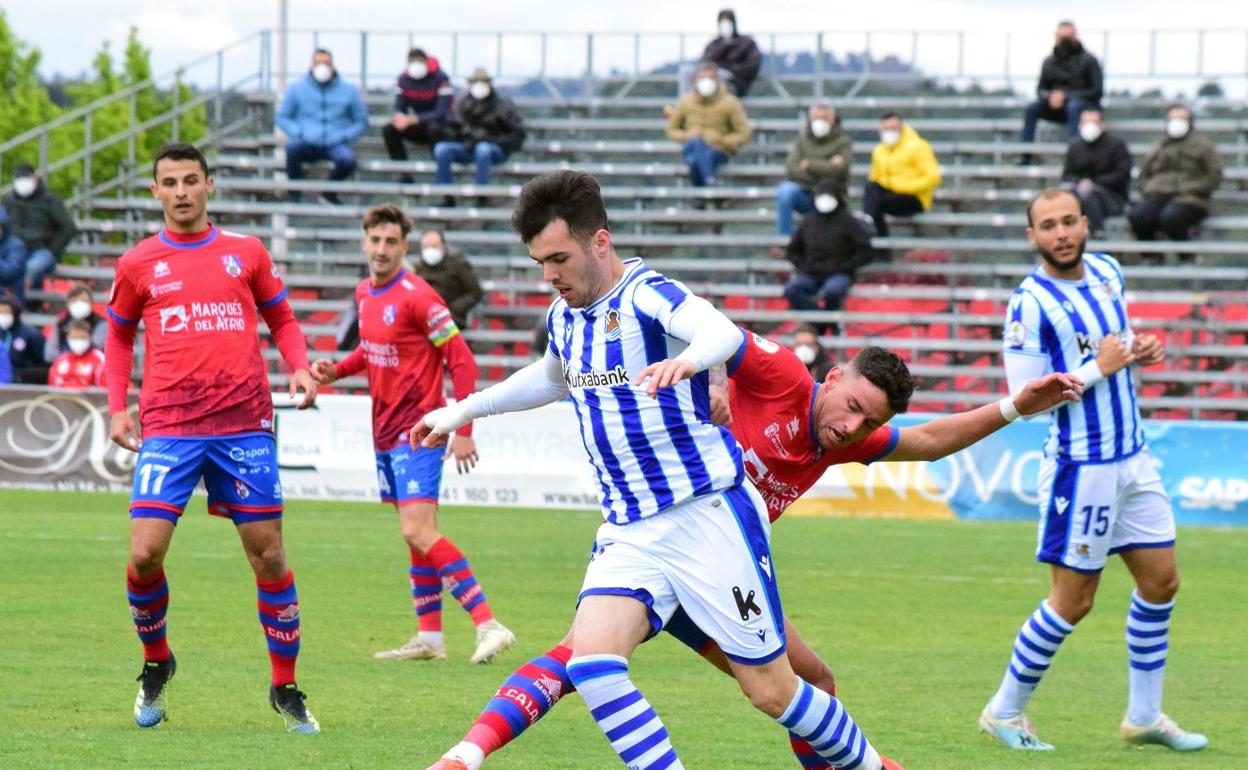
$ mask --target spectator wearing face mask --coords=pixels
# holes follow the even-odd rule
[[[67,350],[59,355],[51,364],[48,374],[48,386],[60,389],[79,389],[105,386],[105,359],[100,349],[93,346],[90,327],[85,321],[75,319],[66,326],[66,335]]]
[[[716,186],[718,169],[750,139],[751,133],[746,114],[739,100],[723,88],[714,64],[704,63],[698,67],[693,90],[683,96],[670,114],[665,134],[669,139],[682,143],[682,155],[689,169],[691,184],[696,187]]]
[[[1087,109],[1081,114],[1077,138],[1070,141],[1065,158],[1061,186],[1073,192],[1079,199],[1093,237],[1104,237],[1105,220],[1108,216],[1122,214],[1127,199],[1132,163],[1128,148],[1122,139],[1108,131],[1100,109]]]
[[[1067,138],[1074,138],[1077,134],[1080,116],[1084,109],[1098,106],[1102,96],[1103,87],[1101,67],[1097,59],[1085,49],[1077,36],[1073,22],[1061,21],[1057,28],[1055,45],[1051,53],[1043,62],[1037,88],[1037,99],[1026,108],[1021,138],[1023,142],[1034,142],[1038,119],[1067,125]]]
[[[46,381],[46,360],[44,356],[44,338],[38,331],[21,322],[22,303],[13,296],[0,294],[0,384],[20,382],[41,383]]]
[[[0,294],[10,294],[20,301],[24,296],[26,270],[28,262],[28,253],[25,243],[12,232],[11,220],[6,207],[0,207]]]
[[[762,54],[752,37],[739,34],[735,12],[729,8],[720,11],[717,17],[717,27],[718,35],[707,44],[701,57],[701,61],[712,63],[719,69],[727,73],[723,78],[725,86],[732,94],[743,98],[747,95],[761,68]]]
[[[468,93],[456,103],[447,133],[454,139],[437,142],[433,152],[437,165],[436,183],[441,184],[453,184],[453,163],[474,163],[476,170],[474,181],[478,186],[491,183],[493,166],[506,160],[509,155],[522,147],[526,136],[522,120],[514,104],[497,91],[488,73],[482,68],[476,68],[469,77]],[[454,196],[448,196],[442,202],[442,206],[455,206]]]
[[[103,351],[107,333],[107,322],[103,317],[94,312],[92,296],[89,287],[80,283],[74,283],[65,296],[66,308],[57,315],[48,333],[44,356],[46,360],[50,361],[69,349],[67,345],[67,326],[74,321],[84,321],[88,326],[89,335],[97,349]]]
[[[398,78],[391,122],[382,129],[383,139],[390,159],[400,161],[408,160],[405,141],[432,148],[444,135],[446,123],[450,117],[454,89],[448,77],[440,68],[437,59],[428,56],[423,49],[414,48],[409,52],[407,66]],[[409,183],[413,181],[411,174],[403,173],[400,182]]]
[[[462,330],[468,329],[469,313],[482,299],[484,295],[477,274],[468,260],[459,251],[448,249],[443,233],[435,228],[423,231],[420,241],[420,254],[414,272],[428,283],[441,297],[449,310],[456,325]]]
[[[1143,160],[1136,183],[1142,199],[1132,207],[1128,215],[1132,229],[1139,240],[1148,241],[1157,239],[1160,234],[1173,241],[1188,240],[1191,229],[1208,215],[1212,195],[1221,182],[1223,170],[1216,146],[1203,134],[1196,131],[1191,113],[1186,107],[1175,105],[1167,110],[1163,136]]]
[[[881,116],[879,133],[880,141],[873,150],[871,166],[863,197],[864,212],[872,219],[877,235],[887,237],[889,232],[885,216],[912,216],[930,209],[934,191],[942,181],[940,168],[929,143],[895,113],[889,112]],[[888,259],[887,250],[877,252],[877,259]]]
[[[828,103],[812,105],[805,129],[791,147],[785,163],[786,178],[776,190],[777,234],[788,236],[792,234],[794,213],[806,214],[813,207],[813,189],[823,181],[831,181],[842,189],[847,189],[852,153],[852,143],[848,133],[840,128],[840,119]]]
[[[841,188],[831,181],[824,181],[815,189],[814,210],[804,216],[786,248],[785,256],[793,265],[794,270],[784,289],[784,296],[794,310],[839,310],[853,284],[856,270],[873,261],[869,229],[851,212]]]
[[[807,368],[813,379],[817,382],[823,382],[833,365],[830,356],[820,342],[816,329],[810,325],[802,324],[794,332],[792,350],[797,357]]]
[[[290,84],[276,115],[277,124],[289,139],[286,149],[286,169],[288,180],[296,180],[304,178],[303,167],[305,163],[327,159],[334,163],[328,178],[334,181],[347,179],[357,167],[352,144],[364,134],[368,126],[367,110],[356,87],[346,82],[334,68],[331,52],[319,48],[314,54],[308,75]],[[336,204],[341,202],[333,191],[321,195],[322,202]],[[303,195],[297,191],[291,191],[290,200],[299,201]]]
[[[11,193],[3,198],[3,204],[11,221],[12,233],[24,243],[28,253],[25,267],[24,282],[27,290],[41,290],[45,279],[54,269],[63,256],[67,246],[77,234],[76,225],[68,213],[61,198],[48,189],[41,178],[30,164],[19,164],[14,167]],[[6,278],[0,277],[0,283],[7,283]],[[24,295],[18,292],[19,298]]]

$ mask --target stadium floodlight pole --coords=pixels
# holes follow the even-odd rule
[[[288,0],[279,0],[279,6],[277,58],[277,87],[276,92],[280,94],[284,93],[286,88],[286,78],[288,43]]]

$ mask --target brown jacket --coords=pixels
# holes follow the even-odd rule
[[[1141,165],[1137,182],[1138,188],[1146,198],[1173,198],[1180,204],[1208,211],[1211,197],[1222,180],[1222,164],[1214,143],[1205,136],[1192,129],[1181,139],[1162,138],[1150,151]]]
[[[785,165],[786,177],[810,192],[822,182],[829,179],[834,180],[841,190],[847,190],[852,154],[852,143],[849,135],[836,124],[825,138],[817,138],[812,134],[808,125],[794,143],[786,159]],[[809,161],[806,168],[800,167],[803,160]],[[841,163],[834,163],[832,159],[839,156]]]
[[[719,90],[709,98],[703,98],[695,91],[690,91],[680,99],[670,116],[665,135],[672,140],[682,142],[699,135],[711,146],[730,156],[750,140],[751,133],[746,114],[739,100],[734,96],[726,92],[721,84]]]

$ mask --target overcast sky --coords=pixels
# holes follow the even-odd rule
[[[1204,63],[1225,72],[1245,72],[1248,3],[1241,0],[1054,0],[1026,3],[1015,0],[885,0],[870,3],[816,2],[809,0],[747,0],[730,4],[714,0],[634,0],[602,3],[579,0],[448,0],[400,3],[390,0],[289,0],[291,27],[339,31],[325,40],[337,51],[344,70],[358,70],[359,39],[346,30],[390,30],[392,35],[374,39],[370,66],[389,79],[401,66],[408,32],[418,44],[446,49],[450,44],[430,31],[672,31],[693,33],[690,57],[713,32],[716,10],[729,4],[736,9],[743,32],[755,34],[801,30],[837,30],[827,37],[832,50],[863,49],[861,30],[963,31],[967,34],[963,66],[972,73],[1001,73],[1005,68],[1004,31],[1010,31],[1014,42],[1010,68],[1017,73],[1035,71],[1058,18],[1074,18],[1092,50],[1103,56],[1101,30],[1112,29],[1109,75],[1149,71],[1148,33],[1130,34],[1150,27],[1223,30],[1205,37]],[[104,39],[119,48],[130,25],[138,26],[142,42],[153,50],[154,67],[159,73],[220,48],[260,28],[277,26],[279,0],[5,0],[3,7],[18,36],[43,50],[43,74],[82,72]],[[1163,32],[1156,71],[1192,72],[1198,53],[1195,33]],[[956,68],[956,35],[924,36],[917,54],[928,70]],[[481,39],[462,42],[458,66],[462,73],[479,64],[492,68],[497,57],[492,40]],[[559,37],[547,59],[572,71],[584,66],[584,40]],[[597,58],[632,66],[631,38],[622,37],[599,44]],[[537,67],[537,44],[516,38],[505,51],[504,61]],[[876,34],[872,50],[893,50],[908,58],[912,44],[906,35]],[[653,40],[642,54],[643,64],[668,59],[677,43]],[[291,69],[303,70],[311,39],[298,37],[291,42]],[[778,50],[810,49],[810,38],[779,37]],[[259,57],[248,52],[236,54],[250,62]]]

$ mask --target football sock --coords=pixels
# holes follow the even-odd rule
[[[163,568],[152,575],[142,579],[135,575],[130,565],[127,565],[127,594],[133,621],[143,646],[145,661],[164,661],[169,659],[171,654],[167,642],[166,614],[169,597],[169,589]]]
[[[1147,726],[1155,723],[1161,713],[1161,702],[1171,613],[1174,606],[1174,600],[1161,604],[1150,603],[1140,598],[1137,592],[1133,591],[1126,626],[1126,640],[1128,648],[1129,672],[1128,720],[1138,726]]]
[[[798,762],[804,770],[825,770],[832,767],[806,740],[791,732],[789,734],[791,747]],[[835,698],[835,684],[826,691]]]
[[[990,713],[996,718],[1011,719],[1025,711],[1031,697],[1062,643],[1075,627],[1063,619],[1052,609],[1046,598],[1022,626],[1016,638],[1011,659],[999,689],[990,702]]]
[[[463,741],[476,745],[485,757],[512,741],[543,716],[565,695],[575,689],[570,680],[566,668],[572,650],[564,646],[557,646],[546,653],[522,665],[501,685],[485,707]]]
[[[451,541],[444,537],[435,542],[429,549],[425,557],[437,570],[438,577],[464,610],[469,613],[474,623],[479,625],[494,618],[482,589],[478,584],[465,556]]]
[[[628,660],[620,656],[604,654],[581,656],[570,660],[567,666],[568,676],[582,696],[594,718],[623,762],[632,770],[684,770],[670,742],[667,730],[651,706],[634,686],[628,676]]]
[[[414,608],[417,615],[419,631],[423,634],[427,632],[442,632],[442,583],[437,570],[420,552],[413,548],[410,551],[410,564],[409,577]]]
[[[268,582],[257,579],[257,602],[259,619],[266,638],[271,665],[272,683],[277,688],[295,681],[295,668],[300,646],[300,612],[293,572],[288,570],[284,577],[276,581]]]
[[[819,690],[797,677],[798,687],[791,702],[782,715],[776,720],[793,734],[807,741],[817,753],[833,767],[866,770],[879,770],[881,763],[878,754],[839,701],[828,693]]]

